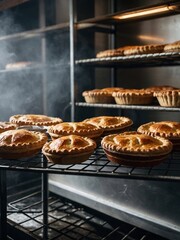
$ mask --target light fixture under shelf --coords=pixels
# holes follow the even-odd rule
[[[178,10],[178,6],[176,5],[162,5],[160,6],[152,7],[145,9],[136,10],[131,12],[124,13],[117,15],[116,15],[112,18],[120,20],[130,19],[134,19],[148,16],[152,16],[170,12],[170,11],[174,11]]]

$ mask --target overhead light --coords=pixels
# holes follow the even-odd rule
[[[178,8],[175,6],[171,6],[163,5],[165,6],[160,6],[146,9],[140,10],[135,11],[122,14],[114,16],[115,19],[123,20],[125,19],[136,18],[144,16],[149,16],[161,13],[164,13],[170,11],[176,10]]]

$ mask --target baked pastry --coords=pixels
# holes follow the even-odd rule
[[[18,62],[10,63],[6,64],[5,69],[9,70],[13,70],[18,69],[31,67],[35,65],[37,65],[37,63],[29,61],[20,61],[22,62]]]
[[[13,130],[17,128],[17,125],[10,122],[0,122],[0,133],[5,132],[3,131]]]
[[[138,132],[152,136],[158,136],[166,138],[172,142],[173,144],[173,149],[176,150],[180,150],[180,122],[170,121],[162,121],[160,122],[151,122],[141,125],[137,130]]]
[[[98,52],[96,55],[97,58],[103,58],[110,57],[123,56],[124,54],[123,55],[124,49],[122,48],[119,48],[115,49],[110,49]]]
[[[175,41],[177,42],[170,43],[165,45],[164,50],[166,52],[179,52],[180,50],[180,41]]]
[[[84,120],[84,122],[92,124],[104,130],[103,135],[111,134],[117,132],[119,132],[127,130],[133,123],[134,122],[130,119],[126,117],[118,116],[97,116],[99,117],[94,117],[87,119]]]
[[[84,91],[82,94],[82,96],[86,99],[84,100],[88,103],[114,103],[114,98],[112,97],[112,93],[115,92],[116,92],[122,89],[122,88],[113,87],[111,88],[95,89],[87,91]]]
[[[160,105],[164,107],[180,107],[180,89],[176,89],[178,90],[167,90],[156,92],[154,92],[154,95],[157,99]]]
[[[162,91],[169,90],[174,90],[178,88],[172,86],[166,85],[156,85],[158,86],[153,86],[142,89],[148,92],[151,91],[149,92],[155,93],[153,92],[158,92],[164,90]]]
[[[151,104],[153,99],[153,93],[144,91],[145,90],[133,89],[125,89],[115,92],[114,91],[112,95],[114,98],[116,103],[122,105],[144,105]]]
[[[135,46],[131,46],[124,51],[124,55],[129,55],[144,54],[159,53],[163,52],[164,48],[164,45],[156,44],[148,44],[150,45]]]
[[[172,150],[172,143],[168,140],[164,138],[160,137],[154,137],[139,133],[135,132],[125,132],[120,134],[114,134],[106,136],[102,139],[101,144],[109,160],[120,164],[135,167],[137,166],[142,167],[153,166],[158,164],[165,160],[168,156],[168,155]]]
[[[46,143],[43,147],[42,151],[48,160],[48,161],[59,164],[71,164],[80,163],[87,160],[93,152],[96,147],[96,144],[92,139],[85,137],[74,135],[70,135],[66,136],[63,136],[52,141]]]
[[[30,114],[21,114],[17,115],[14,115],[10,117],[9,121],[18,125],[19,126],[29,125],[40,126],[49,126],[57,124],[62,122],[62,120],[61,118],[46,116],[47,115]]]
[[[11,159],[15,159],[33,156],[41,150],[42,146],[46,143],[47,139],[47,138],[46,134],[38,132],[25,130],[26,129],[20,129],[18,130],[9,130],[4,132],[0,134],[0,158]]]
[[[95,140],[99,138],[102,135],[103,131],[104,130],[90,123],[80,122],[64,122],[50,127],[48,128],[48,132],[52,139],[54,139],[58,138],[62,136],[71,135],[77,135],[91,138]]]

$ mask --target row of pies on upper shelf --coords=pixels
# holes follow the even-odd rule
[[[144,54],[158,53],[169,52],[179,52],[180,50],[180,41],[176,41],[168,44],[152,44],[137,46],[125,46],[118,48],[114,49],[110,49],[98,52],[96,55],[97,59],[98,58],[114,57],[123,56],[135,55]]]
[[[120,88],[116,87],[99,89],[95,89],[83,92],[82,95],[87,103],[116,103],[120,105],[148,105],[153,103],[154,98],[158,100],[159,105],[165,107],[180,107],[180,88],[178,88],[171,86],[152,86],[154,87],[150,87],[142,89],[130,89]]]
[[[172,149],[176,151],[180,151],[180,122],[167,121],[146,123],[139,127],[136,132],[129,131],[134,121],[126,117],[112,116],[102,116],[86,119],[82,122],[64,122],[59,118],[54,118],[42,115],[32,115],[15,115],[10,118],[11,122],[1,123],[0,125],[2,130],[0,136],[0,157],[14,159],[25,157],[32,156],[41,150],[48,160],[48,161],[60,164],[72,164],[81,162],[87,160],[96,147],[96,142],[99,137],[103,137],[101,144],[109,160],[125,165],[132,166],[153,166],[158,164],[165,160]],[[53,140],[48,142],[47,134],[35,131],[29,131],[25,129],[17,129],[17,125],[19,127],[27,126],[27,124],[34,126],[48,126],[48,132]]]

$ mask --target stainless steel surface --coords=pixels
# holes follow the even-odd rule
[[[134,225],[138,226],[172,240],[179,240],[180,232],[180,217],[179,200],[180,194],[177,190],[179,187],[179,183],[167,182],[152,182],[137,180],[129,180],[92,177],[78,176],[61,176],[51,175],[49,183],[50,184],[49,189],[51,191],[83,204],[89,207]]]

